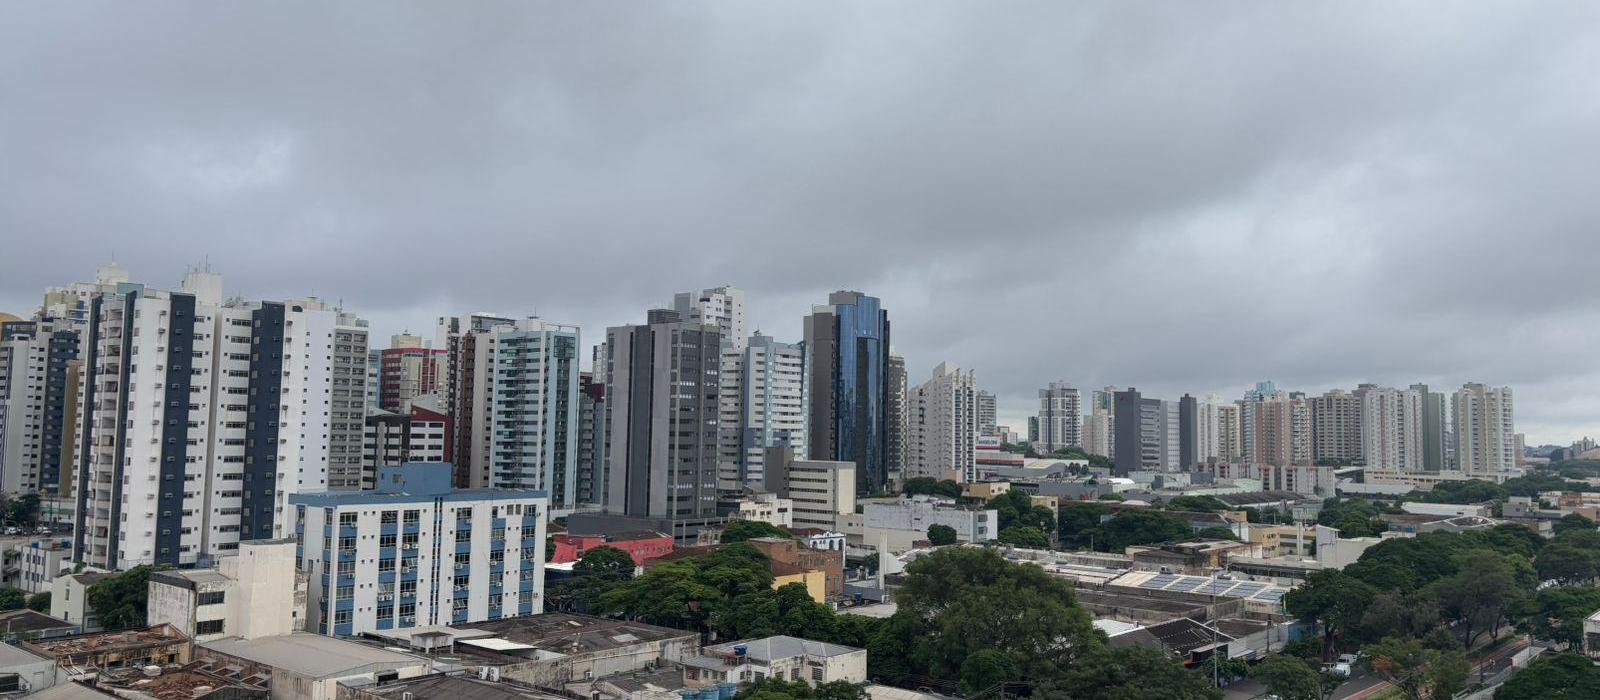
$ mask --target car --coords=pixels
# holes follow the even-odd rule
[[[9,536],[13,536],[21,534],[21,529],[14,527],[8,527],[4,529],[4,534]]]
[[[1335,663],[1330,670],[1334,674],[1340,677],[1347,678],[1351,675],[1352,669],[1351,664],[1343,662]]]
[[[1358,660],[1359,656],[1358,654],[1350,654],[1348,653],[1340,655],[1337,659],[1338,663],[1350,666],[1355,665]]]

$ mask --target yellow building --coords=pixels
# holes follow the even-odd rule
[[[799,583],[805,586],[808,593],[815,602],[822,604],[826,602],[826,577],[824,572],[820,570],[809,570],[779,562],[773,562],[772,566],[774,575],[772,587],[775,590],[792,583]]]

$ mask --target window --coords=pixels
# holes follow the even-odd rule
[[[224,602],[224,592],[220,591],[214,592],[202,592],[198,594],[197,605],[204,605],[219,604]]]
[[[383,573],[389,573],[395,571],[395,558],[391,557],[384,557],[379,560],[378,572]]]
[[[339,514],[339,525],[342,527],[355,527],[356,525],[357,514],[353,512]]]
[[[341,625],[350,624],[352,620],[352,611],[348,610],[335,611],[334,622],[335,625]]]
[[[383,511],[381,514],[381,524],[388,525],[392,525],[398,522],[398,511]]]
[[[392,548],[396,546],[397,542],[397,536],[394,534],[385,534],[380,536],[380,547],[385,548]]]
[[[224,620],[219,619],[217,620],[198,621],[196,625],[196,635],[219,634],[224,632]]]

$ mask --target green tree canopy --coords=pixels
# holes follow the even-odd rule
[[[1184,521],[1168,513],[1157,510],[1141,508],[1130,508],[1120,512],[1100,526],[1100,534],[1095,543],[1103,551],[1120,552],[1129,546],[1188,541],[1194,532]]]
[[[1528,615],[1529,628],[1538,637],[1564,644],[1569,648],[1581,648],[1583,641],[1583,621],[1590,615],[1600,610],[1600,588],[1584,587],[1554,587],[1538,591],[1536,598],[1536,609]]]
[[[1045,532],[1036,527],[1027,525],[1015,525],[1001,530],[998,537],[998,542],[1017,547],[1039,549],[1049,548],[1049,537]]]
[[[20,609],[26,606],[26,595],[21,589],[6,587],[0,589],[0,611],[7,611]]]
[[[1575,531],[1596,531],[1596,522],[1576,513],[1568,513],[1553,525],[1554,535],[1559,536],[1565,533]]]
[[[1268,692],[1284,700],[1324,700],[1333,687],[1337,687],[1338,681],[1329,679],[1327,675],[1301,657],[1279,654],[1270,657],[1255,666],[1249,674],[1264,686]]]
[[[1470,665],[1460,652],[1445,652],[1425,647],[1420,641],[1412,639],[1389,638],[1363,648],[1363,653],[1372,671],[1391,683],[1408,700],[1446,700],[1464,688],[1470,671]]]
[[[995,649],[982,649],[968,656],[962,663],[960,669],[960,682],[962,689],[970,695],[990,688],[998,684],[1014,681],[1020,679],[1020,672],[1016,663],[1009,654]]]
[[[1323,570],[1309,575],[1305,583],[1289,592],[1284,599],[1287,612],[1302,621],[1319,625],[1322,631],[1324,653],[1332,654],[1335,641],[1341,633],[1359,625],[1375,592],[1373,588],[1362,581],[1337,570]]]
[[[1141,646],[1116,649],[1097,649],[1087,653],[1081,662],[1062,668],[1059,673],[1039,683],[1032,697],[1038,700],[1217,700],[1223,697],[1222,691],[1212,686],[1209,678],[1189,671],[1158,650]]]
[[[1523,670],[1516,674],[1495,692],[1494,700],[1573,700],[1593,698],[1600,698],[1600,670],[1587,658],[1580,654],[1568,652],[1539,657]]]
[[[1376,536],[1387,529],[1387,525],[1379,518],[1382,508],[1369,499],[1350,498],[1346,499],[1329,498],[1324,500],[1323,506],[1319,512],[1317,522],[1322,525],[1339,529],[1341,536],[1349,538]]]
[[[50,610],[52,595],[51,591],[44,591],[27,597],[26,607],[31,610],[48,614]]]
[[[723,544],[732,544],[742,542],[751,539],[766,537],[776,537],[787,538],[792,537],[788,531],[775,525],[761,521],[745,520],[732,520],[724,528],[721,540]]]
[[[86,589],[86,600],[106,630],[117,630],[146,626],[148,587],[148,576],[154,568],[148,565],[141,565],[100,581]]]
[[[740,700],[866,700],[867,694],[862,686],[842,681],[832,682],[813,688],[803,681],[788,682],[775,678],[768,678],[757,682],[735,696]]]
[[[921,495],[928,495],[949,498],[959,498],[962,494],[961,485],[952,480],[938,480],[931,477],[916,477],[907,480],[904,484],[902,490],[903,494],[908,496]]]
[[[1209,496],[1186,496],[1173,497],[1165,502],[1165,506],[1168,510],[1191,512],[1216,512],[1230,509],[1227,505],[1215,497]]]
[[[1195,539],[1204,540],[1239,540],[1238,536],[1229,528],[1218,526],[1213,526],[1196,531],[1194,534]]]
[[[988,501],[988,507],[997,511],[998,527],[1001,531],[1014,526],[1031,526],[1045,532],[1056,530],[1056,515],[1051,509],[1043,506],[1034,506],[1030,495],[1013,489]]]
[[[956,530],[952,527],[941,524],[934,524],[928,527],[927,535],[929,542],[936,546],[941,546],[955,544],[958,540],[958,536]]]
[[[1473,504],[1506,499],[1508,494],[1504,487],[1491,481],[1475,480],[1441,482],[1429,491],[1414,491],[1406,495],[1404,500],[1412,502],[1463,504]]]

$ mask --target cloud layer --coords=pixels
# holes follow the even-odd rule
[[[304,2],[254,5],[37,3],[0,7],[0,310],[24,311],[47,285],[88,278],[96,264],[115,257],[141,281],[173,286],[186,265],[207,256],[232,290],[256,296],[324,295],[365,314],[380,333],[428,329],[438,314],[486,309],[582,323],[591,339],[681,290],[729,283],[748,288],[757,325],[778,337],[799,338],[801,316],[834,288],[858,288],[884,298],[915,381],[944,359],[975,368],[1015,424],[1045,381],[1132,385],[1158,395],[1238,393],[1259,378],[1314,392],[1364,381],[1510,384],[1518,390],[1519,423],[1533,443],[1600,434],[1600,288],[1591,269],[1600,251],[1600,90],[1600,6],[1594,3],[1340,4],[946,3],[492,3],[421,5]]]

